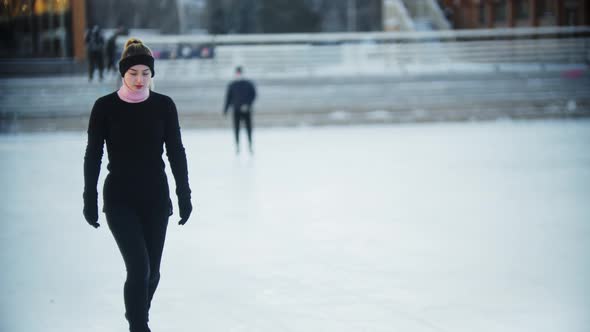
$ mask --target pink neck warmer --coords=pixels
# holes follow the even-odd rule
[[[121,87],[117,92],[119,98],[126,102],[131,103],[137,103],[145,101],[149,96],[149,90],[148,85],[139,91],[135,91],[129,88],[125,83],[123,78],[123,83]]]

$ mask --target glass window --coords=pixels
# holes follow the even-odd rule
[[[71,25],[70,0],[0,0],[0,57],[6,58],[17,57],[61,57],[71,55]]]
[[[529,0],[522,0],[518,1],[514,1],[516,2],[516,15],[517,19],[528,19],[530,15],[529,10],[530,7]]]
[[[537,13],[538,13],[538,17],[543,18],[552,18],[556,17],[556,14],[557,10],[555,5],[556,5],[555,1],[549,0],[541,0],[543,1],[539,1]]]
[[[507,0],[497,0],[495,1],[494,2],[494,13],[496,21],[498,21],[503,22],[507,20],[507,14],[506,16],[507,10]]]
[[[480,25],[485,25],[486,23],[486,2],[485,0],[481,0],[479,4],[479,21]]]

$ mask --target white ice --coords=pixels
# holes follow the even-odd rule
[[[162,267],[162,278],[151,312],[152,332],[215,331],[297,331],[512,332],[587,332],[590,324],[590,120],[417,124],[388,126],[258,129],[255,134],[255,156],[234,155],[230,130],[184,130],[196,211],[185,227],[177,226],[177,215],[171,219]],[[85,224],[81,213],[82,163],[85,144],[84,133],[0,135],[0,220],[0,332],[126,331],[122,294],[125,273],[123,263],[102,215],[98,231]]]

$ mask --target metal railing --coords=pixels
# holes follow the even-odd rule
[[[511,64],[513,70],[545,70],[553,65],[586,65],[590,59],[590,27],[569,27],[565,28],[542,28],[471,30],[394,33],[379,32],[373,33],[250,35],[198,36],[145,36],[144,41],[160,54],[167,53],[171,59],[158,61],[159,77],[168,76],[191,78],[229,78],[235,66],[243,65],[249,74],[259,77],[281,77],[288,76],[301,77],[351,75],[402,75],[432,71],[441,72],[507,70]],[[215,56],[211,59],[185,57],[181,48],[196,47],[210,46]]]
[[[336,33],[304,33],[270,34],[224,35],[159,35],[144,33],[134,34],[134,30],[130,31],[130,36],[142,38],[148,45],[161,44],[170,44],[189,43],[215,45],[250,45],[273,44],[297,44],[338,43],[376,42],[380,43],[411,42],[421,42],[425,40],[452,41],[486,40],[493,39],[513,39],[532,38],[536,39],[550,37],[577,37],[590,36],[590,26],[580,26],[578,27],[553,27],[519,28],[477,29],[406,32],[358,32]],[[121,48],[125,41],[124,38],[119,38],[118,43]]]

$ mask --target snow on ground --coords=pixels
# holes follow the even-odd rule
[[[256,133],[256,154],[235,156],[229,130],[184,131],[196,211],[185,227],[178,226],[176,214],[171,221],[162,265],[162,280],[153,304],[151,316],[153,332],[326,331],[484,332],[489,331],[586,331],[590,323],[590,259],[590,121],[554,121],[417,124],[392,126],[259,129]],[[0,184],[2,188],[0,240],[0,332],[126,331],[122,297],[124,265],[102,215],[98,231],[87,225],[82,216],[82,160],[85,144],[84,133],[0,135]]]

